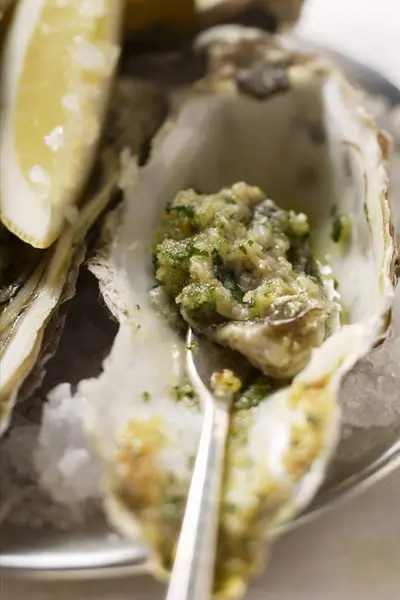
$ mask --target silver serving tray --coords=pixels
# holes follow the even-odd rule
[[[54,528],[37,528],[4,523],[0,528],[0,575],[33,579],[51,579],[55,580],[109,577],[116,577],[146,571],[147,550],[139,543],[133,543],[113,534],[99,511],[98,512],[83,523],[66,531]],[[324,486],[311,506],[293,521],[285,526],[285,530],[296,527],[325,512],[335,503],[363,490],[400,466],[400,414],[398,422],[384,428],[360,429],[353,432],[352,445],[365,449],[350,464],[344,460],[345,447],[334,463]],[[87,355],[93,350],[90,340],[85,342],[81,340],[82,313],[91,315],[91,319],[100,321],[105,318],[95,306],[87,307],[81,293],[97,300],[95,285],[85,273],[80,279],[77,297],[71,302],[69,314],[60,345],[61,351],[66,337],[70,346],[73,341],[86,345]],[[371,94],[384,96],[394,104],[400,103],[400,91],[376,72],[344,56],[324,49],[318,49],[333,58],[352,80]],[[53,385],[69,378],[68,370],[74,369],[72,380],[78,381],[80,377],[79,368],[70,355],[70,361],[59,353],[50,362],[46,380],[48,389]],[[105,346],[110,343],[115,332],[111,325],[104,323]],[[98,365],[102,358],[97,356]]]

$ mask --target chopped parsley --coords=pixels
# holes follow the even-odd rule
[[[366,202],[364,202],[363,207],[364,214],[367,222],[368,226],[371,227],[370,225],[370,221],[369,210]]]
[[[191,351],[195,349],[196,347],[196,343],[197,342],[194,341],[190,342],[191,343],[185,345],[185,349],[189,351]]]
[[[189,399],[192,400],[196,398],[196,393],[193,387],[187,379],[184,379],[181,384],[176,385],[172,387],[171,392],[172,397],[175,401],[179,402],[185,399]]]
[[[233,197],[229,196],[224,196],[224,200],[226,204],[234,205],[238,203],[237,202]]]
[[[274,387],[273,382],[267,377],[260,376],[250,385],[246,389],[235,402],[235,410],[247,410],[257,406],[273,391]]]
[[[193,219],[195,215],[195,210],[193,206],[191,205],[176,205],[174,206],[169,208],[169,212],[176,211],[180,217],[184,218]]]
[[[241,287],[236,282],[234,276],[233,271],[228,267],[224,263],[218,250],[214,248],[212,252],[213,268],[215,277],[220,281],[225,288],[229,290],[236,301],[242,303],[245,293]]]
[[[144,391],[142,394],[142,398],[144,402],[149,402],[151,398],[151,396],[149,392],[148,391]]]
[[[350,236],[351,232],[351,222],[349,214],[341,214],[337,212],[337,208],[335,206],[332,210],[332,219],[331,236],[332,240],[336,243],[340,243],[345,244],[348,240]]]

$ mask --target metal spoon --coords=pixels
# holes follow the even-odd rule
[[[223,396],[215,397],[210,388],[210,380],[213,373],[220,370],[219,365],[221,353],[213,352],[213,345],[206,340],[195,340],[190,327],[187,336],[187,351],[186,360],[188,376],[204,407],[204,418],[201,436],[176,554],[166,600],[207,600],[211,597],[213,588],[221,490],[224,465],[224,458],[230,411],[233,394],[229,393]]]

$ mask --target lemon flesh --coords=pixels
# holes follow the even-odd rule
[[[121,17],[123,6],[123,0],[19,0],[5,44],[1,67],[0,211],[0,217],[5,226],[22,239],[36,247],[45,248],[52,244],[64,229],[67,221],[73,219],[83,186],[92,166],[109,95],[110,85],[118,58]]]

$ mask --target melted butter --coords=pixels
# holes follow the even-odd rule
[[[163,431],[164,421],[157,416],[147,421],[131,421],[123,430],[118,440],[118,450],[115,460],[117,467],[118,481],[117,485],[120,494],[128,504],[134,501],[136,509],[154,505],[160,503],[160,487],[164,476],[157,464],[156,457],[157,453],[162,447],[165,442],[165,436]]]
[[[309,469],[318,456],[322,454],[325,441],[325,431],[331,417],[335,401],[329,388],[327,377],[311,384],[298,382],[292,384],[292,388],[288,402],[293,409],[301,412],[304,416],[303,423],[293,427],[291,433],[291,444],[284,457],[284,462],[287,472],[296,480],[300,479]]]

